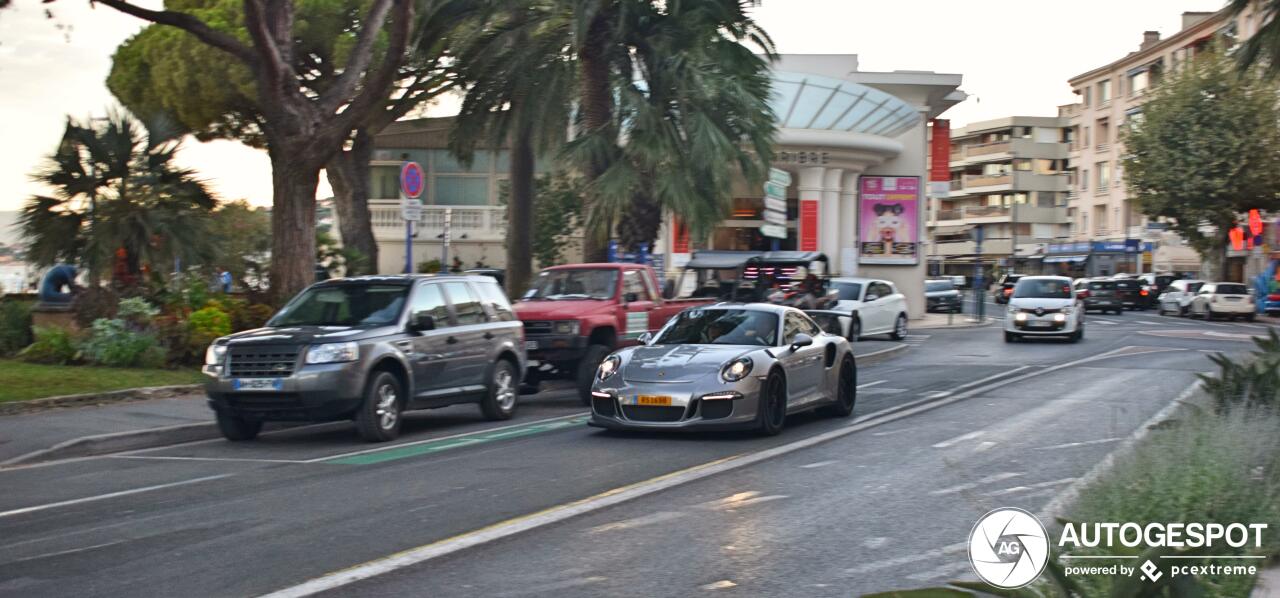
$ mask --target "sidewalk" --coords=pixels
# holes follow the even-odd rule
[[[977,322],[972,314],[959,313],[955,314],[927,313],[924,318],[909,321],[909,328],[920,329],[949,328],[970,328],[991,325],[995,320],[988,316],[981,322]]]
[[[34,453],[59,447],[59,458],[99,452],[110,447],[120,451],[135,447],[130,444],[145,440],[152,444],[159,440],[179,442],[216,437],[218,433],[203,393],[171,398],[48,411],[0,417],[0,465],[30,460]]]

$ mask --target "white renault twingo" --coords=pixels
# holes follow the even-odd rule
[[[1072,289],[1071,279],[1059,276],[1027,276],[1018,280],[1009,299],[1004,329],[1005,342],[1014,342],[1024,337],[1043,336],[1066,336],[1072,343],[1081,340],[1084,334],[1084,311]]]

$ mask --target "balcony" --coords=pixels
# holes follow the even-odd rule
[[[962,206],[962,207],[938,211],[935,224],[951,226],[966,224],[979,224],[1012,222],[1015,216],[1013,207],[999,206]],[[1017,205],[1016,218],[1019,223],[1060,224],[1068,222],[1065,207],[1044,207],[1029,205]]]
[[[964,175],[963,181],[965,189],[972,188],[991,187],[1005,185],[1011,185],[1013,181],[1013,173],[995,175]]]
[[[445,209],[452,208],[451,235],[456,240],[465,235],[468,240],[501,242],[505,239],[506,223],[506,206],[424,206],[421,220],[414,225],[420,241],[431,241],[444,232]],[[370,211],[375,237],[381,240],[403,240],[405,231],[398,200],[370,200]]]
[[[946,241],[932,243],[929,247],[929,255],[942,257],[975,255],[977,251],[976,243],[972,241]],[[1011,249],[1011,239],[987,239],[982,246],[982,254],[1009,254]]]
[[[1067,143],[1059,142],[1039,142],[1029,138],[1016,139],[978,144],[968,144],[960,143],[953,147],[950,157],[952,166],[961,166],[998,161],[1007,161],[1014,158],[1067,159],[1070,150]]]
[[[1001,153],[1008,153],[1012,146],[1011,141],[1002,141],[979,144],[969,145],[965,147],[965,152],[966,156],[970,157]]]

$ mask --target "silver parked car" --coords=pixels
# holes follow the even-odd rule
[[[695,430],[753,429],[766,436],[780,433],[788,414],[819,408],[838,418],[852,414],[856,398],[856,364],[850,344],[845,338],[823,332],[814,321],[798,309],[780,305],[724,303],[687,309],[670,320],[653,338],[644,338],[644,344],[614,352],[600,365],[592,391],[591,425],[610,429]]]

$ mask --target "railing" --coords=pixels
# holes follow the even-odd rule
[[[1095,146],[1095,152],[1099,153],[1109,151],[1109,144],[1104,143],[1100,143]]]
[[[966,146],[966,155],[971,156],[975,156],[999,153],[1006,153],[1010,151],[1011,145],[1010,141],[1000,141]]]
[[[500,241],[505,237],[506,225],[506,207],[500,206],[423,206],[421,218],[414,227],[419,231],[418,239],[430,241],[444,231],[445,209],[451,209],[451,235],[456,241],[465,235],[468,240]],[[376,237],[386,239],[402,239],[404,235],[404,222],[401,218],[399,201],[394,200],[371,200],[370,205],[370,214]]]
[[[954,191],[962,190],[963,186],[963,181],[959,179],[950,181],[950,189]]]
[[[952,221],[972,221],[1001,222],[1012,221],[1015,215],[1012,206],[961,206],[961,207],[938,211],[935,222]],[[1016,213],[1017,221],[1021,223],[1041,223],[1054,224],[1067,222],[1066,207],[1045,207],[1023,204],[1018,204]]]
[[[964,175],[964,187],[981,187],[1012,184],[1013,174],[1011,173],[996,175]]]

